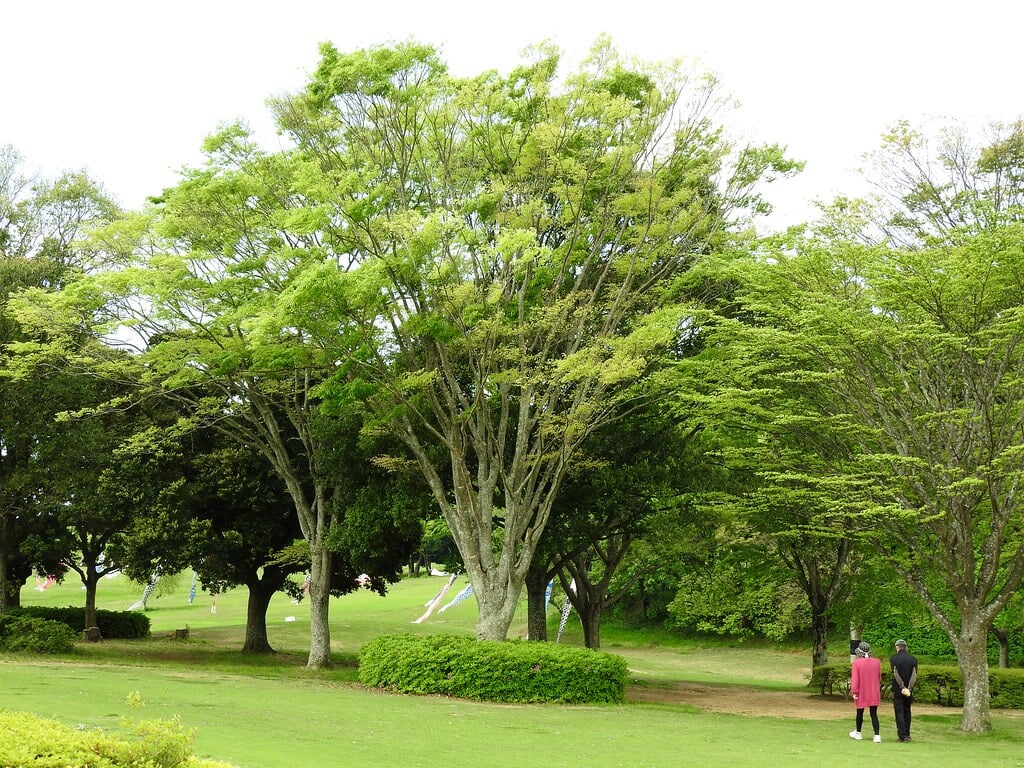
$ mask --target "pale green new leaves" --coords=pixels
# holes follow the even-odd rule
[[[609,387],[621,385],[637,380],[650,369],[654,358],[677,338],[685,309],[675,306],[670,306],[655,310],[644,316],[635,328],[628,333],[585,346],[561,359],[553,368],[553,378],[559,381],[570,382],[578,380],[594,379]]]

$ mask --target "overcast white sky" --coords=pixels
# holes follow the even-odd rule
[[[859,189],[852,171],[890,123],[905,118],[917,123],[941,117],[1009,120],[1024,115],[1024,64],[1021,56],[1024,3],[1019,0],[973,0],[969,3],[905,0],[842,2],[823,0],[590,0],[419,0],[278,0],[181,0],[159,3],[143,0],[6,0],[2,9],[0,143],[14,145],[32,167],[51,175],[65,169],[86,169],[128,208],[175,181],[175,170],[199,160],[198,145],[221,122],[242,118],[260,130],[269,126],[265,98],[301,87],[317,63],[319,42],[330,41],[343,51],[407,38],[438,45],[457,75],[512,67],[525,47],[546,38],[558,43],[570,60],[581,57],[601,33],[608,33],[622,52],[652,60],[693,58],[717,75],[742,108],[728,123],[756,141],[787,144],[791,155],[808,162],[802,178],[776,190],[780,223],[807,218],[809,201]]]

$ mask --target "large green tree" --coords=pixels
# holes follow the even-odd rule
[[[117,560],[126,575],[143,583],[154,573],[175,573],[191,565],[206,590],[216,593],[241,584],[248,590],[245,634],[241,649],[245,653],[273,653],[267,631],[266,612],[274,593],[290,588],[289,575],[308,569],[305,563],[279,562],[276,556],[301,537],[293,506],[277,474],[257,451],[237,444],[210,430],[196,430],[180,436],[170,430],[132,441],[117,452],[118,467],[108,475],[114,487],[111,496],[114,502],[134,509],[131,523],[117,546]]]
[[[993,126],[985,143],[958,125],[929,135],[901,123],[885,136],[870,173],[878,193],[864,201],[838,199],[806,237],[761,252],[771,256],[751,265],[719,342],[728,351],[735,369],[746,370],[743,400],[762,403],[754,422],[772,425],[773,444],[800,448],[808,458],[796,466],[780,454],[778,466],[763,474],[778,501],[807,491],[820,502],[808,528],[817,538],[843,524],[848,535],[868,540],[919,597],[951,638],[965,679],[964,729],[981,730],[988,726],[987,631],[1019,585],[1024,566],[1016,492],[1022,446],[1020,330],[1021,225],[1024,196],[1024,128],[1018,123]]]
[[[688,380],[697,381],[679,399],[701,409],[707,453],[720,469],[693,502],[719,508],[724,522],[721,550],[711,557],[722,572],[710,571],[712,581],[724,577],[726,591],[747,583],[760,595],[793,594],[795,585],[804,595],[812,637],[812,666],[828,664],[829,631],[837,605],[849,597],[848,578],[857,548],[849,522],[835,515],[848,504],[846,471],[853,448],[846,442],[842,420],[822,415],[843,407],[838,397],[822,402],[829,393],[813,383],[808,387],[803,371],[817,361],[799,346],[781,347],[773,331],[774,318],[736,309],[734,295],[719,308],[733,312],[726,326],[737,335],[711,335],[702,353],[684,362]],[[751,603],[766,615],[760,623],[780,635],[797,628],[789,619],[774,620],[761,604],[784,606],[787,599],[767,600],[756,594],[730,601],[716,598],[706,603],[700,599],[713,591],[688,584],[685,593],[688,599],[675,606],[705,605],[709,616],[721,615],[723,627],[743,619],[743,602]],[[710,268],[720,282],[743,283],[732,265],[720,264]],[[762,572],[761,578],[735,578],[731,572],[738,565],[741,570]],[[803,621],[802,612],[779,611],[778,616]]]
[[[26,288],[58,288],[85,265],[87,258],[79,246],[81,230],[110,218],[116,210],[98,186],[82,173],[67,173],[52,181],[26,172],[24,159],[11,147],[0,147],[0,613],[11,603],[17,603],[18,591],[33,565],[55,569],[57,552],[52,546],[56,533],[40,499],[50,477],[61,476],[73,457],[66,455],[57,457],[58,466],[45,466],[40,448],[56,435],[55,415],[77,405],[76,385],[66,378],[55,378],[52,370],[40,368],[15,372],[11,354],[12,345],[24,342],[32,336],[8,311],[8,298]]]
[[[44,335],[46,343],[20,346],[26,366],[38,360],[54,360],[81,372],[132,384],[132,393],[94,409],[96,416],[129,402],[154,402],[178,417],[170,436],[204,428],[268,462],[288,494],[304,544],[300,565],[310,571],[309,600],[311,615],[310,667],[325,667],[330,661],[329,597],[351,591],[362,558],[375,588],[382,591],[396,570],[386,559],[404,561],[413,545],[406,514],[394,516],[394,527],[375,520],[360,498],[370,474],[364,469],[370,457],[355,448],[359,416],[352,407],[323,412],[315,391],[342,365],[335,353],[291,323],[283,323],[278,304],[284,289],[323,257],[317,235],[292,235],[282,222],[289,216],[294,169],[290,156],[259,153],[238,127],[228,127],[207,141],[208,165],[191,170],[150,209],[118,219],[94,233],[91,246],[109,268],[94,270],[58,292],[25,294],[17,304],[20,321]],[[136,352],[116,359],[84,353],[73,341],[84,335],[103,338],[108,344],[134,347]],[[389,535],[393,545],[368,557],[348,556],[337,562],[336,552],[348,542],[377,545]],[[265,565],[254,565],[248,574],[256,619],[273,591],[267,583],[249,577]],[[345,533],[348,511],[362,515],[364,537]],[[266,650],[261,634],[253,637],[252,650]],[[351,579],[336,576],[340,566]],[[340,431],[339,423],[356,424]]]
[[[834,510],[867,535],[892,566],[918,594],[952,640],[965,682],[964,729],[981,730],[988,726],[987,634],[995,619],[1019,587],[1024,571],[1018,486],[1024,466],[1024,278],[1024,239],[1020,224],[1007,223],[986,231],[962,233],[956,241],[925,248],[873,248],[847,243],[806,243],[797,254],[758,267],[743,301],[770,322],[756,330],[759,348],[800,349],[806,365],[787,374],[799,378],[807,390],[817,389],[816,412],[832,424],[852,451],[843,472],[832,479],[842,487],[843,506]]]
[[[767,175],[794,169],[776,148],[733,150],[715,121],[716,83],[676,68],[624,63],[604,41],[576,71],[560,80],[558,51],[542,46],[507,76],[492,71],[463,81],[449,76],[435,49],[413,44],[341,54],[329,45],[306,92],[276,103],[280,126],[295,145],[302,170],[296,190],[309,201],[289,223],[306,236],[319,235],[325,259],[286,295],[292,307],[284,322],[330,344],[347,367],[319,392],[330,401],[359,397],[413,454],[439,505],[460,551],[479,606],[478,638],[504,639],[531,562],[574,454],[590,433],[619,415],[636,382],[649,372],[690,311],[671,291],[674,279],[719,245],[740,214],[765,209],[753,186]]]
[[[282,290],[320,253],[314,237],[291,237],[278,226],[289,192],[289,158],[260,154],[237,128],[227,128],[207,141],[208,165],[183,172],[183,179],[148,210],[120,218],[94,234],[94,248],[115,268],[90,273],[58,293],[25,295],[18,306],[20,320],[46,333],[48,344],[34,353],[62,358],[102,376],[119,377],[137,383],[136,399],[157,398],[180,414],[179,432],[203,425],[263,455],[284,483],[309,552],[311,629],[309,667],[322,667],[330,664],[329,598],[332,555],[327,536],[345,514],[336,497],[337,477],[324,463],[330,450],[314,424],[319,408],[312,391],[339,366],[335,356],[325,357],[304,331],[277,323],[276,303]],[[134,346],[138,353],[123,360],[126,369],[96,368],[94,358],[82,358],[67,340],[81,336],[83,329],[114,344]]]

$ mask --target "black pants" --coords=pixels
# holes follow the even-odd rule
[[[873,727],[874,734],[878,735],[880,731],[879,722],[877,711],[877,706],[870,706],[869,709],[871,722]],[[857,708],[856,713],[856,729],[859,733],[862,730],[864,714],[864,708]]]
[[[893,691],[893,697],[895,718],[898,738],[902,741],[910,738],[911,719],[912,697],[905,696],[899,691]]]

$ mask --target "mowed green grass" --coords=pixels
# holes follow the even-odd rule
[[[684,705],[630,703],[616,706],[505,706],[433,697],[404,697],[364,690],[355,683],[354,657],[363,642],[381,632],[472,632],[476,609],[471,600],[420,625],[411,624],[444,581],[437,577],[404,580],[384,599],[364,591],[333,601],[331,627],[336,666],[329,671],[308,671],[304,666],[308,642],[308,606],[277,597],[268,611],[271,643],[281,652],[269,659],[246,657],[236,652],[244,636],[245,592],[239,589],[220,596],[213,614],[210,597],[200,592],[194,605],[187,604],[188,581],[180,580],[178,591],[149,600],[154,639],[83,646],[77,654],[57,660],[8,655],[0,658],[0,707],[32,712],[82,726],[117,729],[122,718],[161,719],[177,717],[196,733],[195,752],[250,768],[309,766],[582,766],[793,766],[898,766],[908,768],[941,765],[1024,766],[1024,718],[997,712],[992,735],[972,736],[958,731],[958,714],[916,717],[913,744],[854,742],[846,736],[852,722],[750,717],[702,712]],[[681,680],[802,690],[807,678],[807,654],[762,647],[671,643],[664,637],[609,629],[604,649],[627,656],[635,685],[659,685]],[[124,609],[138,598],[138,588],[121,579],[107,579],[101,586],[100,607]],[[26,587],[23,603],[80,604],[81,590],[71,582],[40,593]],[[571,618],[563,641],[579,644],[579,624]],[[166,635],[187,626],[191,632],[188,641],[166,639]],[[511,635],[521,634],[526,616],[518,616]]]

